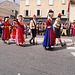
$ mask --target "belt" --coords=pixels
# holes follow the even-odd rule
[[[24,28],[23,27],[19,27],[17,28],[22,28],[23,32],[24,30]]]
[[[10,26],[6,26],[4,27],[8,27]]]
[[[9,28],[9,26],[4,26],[5,28]]]

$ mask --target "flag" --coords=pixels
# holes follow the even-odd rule
[[[70,2],[69,0],[68,7],[68,14],[69,12],[70,6]]]

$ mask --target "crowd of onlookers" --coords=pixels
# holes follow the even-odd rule
[[[63,36],[75,36],[75,21],[73,22],[67,22],[66,20],[66,23],[61,22],[61,27],[60,32],[62,33],[59,33]],[[46,27],[46,25],[43,21],[42,23],[37,23],[36,28],[38,36],[39,35],[45,35]],[[27,32],[29,36],[30,34],[30,24],[29,23],[25,23],[25,28],[27,24]]]
[[[68,22],[66,21],[65,25],[62,21],[61,26],[61,35],[70,36],[75,36],[75,21],[73,22]]]
[[[37,35],[45,35],[46,28],[46,24],[44,22],[40,23],[42,22],[38,23],[37,22],[36,29]],[[30,35],[31,33],[30,27],[30,23],[25,23],[25,29],[27,30],[27,34]],[[26,33],[26,32],[25,31],[25,33]]]

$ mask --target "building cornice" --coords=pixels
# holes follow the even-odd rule
[[[5,3],[3,2],[8,2],[13,3],[19,6],[20,6],[20,5],[14,2],[13,2],[6,0],[7,1],[0,2],[0,4]]]

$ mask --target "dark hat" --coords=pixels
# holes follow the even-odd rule
[[[49,10],[49,15],[53,14],[55,12],[53,10]]]
[[[4,21],[7,19],[5,18],[9,18],[9,16],[5,16],[7,17],[4,17]]]
[[[19,17],[24,17],[21,15],[19,15]]]
[[[4,17],[7,18],[9,18],[9,16]]]

